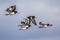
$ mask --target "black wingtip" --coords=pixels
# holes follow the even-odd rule
[[[5,14],[6,16],[10,14]]]
[[[17,26],[21,26],[23,25],[19,25]]]
[[[42,22],[39,22],[39,24],[42,24]]]
[[[41,28],[46,28],[44,27],[38,27]]]
[[[36,22],[35,25],[37,25]]]
[[[15,15],[17,12],[18,11],[14,11]]]

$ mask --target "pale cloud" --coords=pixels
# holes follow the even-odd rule
[[[35,13],[36,12],[39,16],[40,13],[40,16],[44,16],[48,17],[48,19],[55,20],[60,20],[59,18],[60,16],[58,18],[57,14],[60,13],[59,9],[60,11],[60,8],[59,7],[51,6],[47,5],[49,4],[43,3],[38,3],[40,4],[36,4],[33,8]],[[42,14],[43,15],[41,15],[41,14]]]
[[[43,37],[37,38],[27,39],[30,40],[60,40],[60,37],[58,36],[56,37]]]
[[[40,20],[38,17],[39,17],[43,20],[45,20],[45,21],[49,19],[50,20],[55,20],[59,21],[60,19],[59,20],[60,16],[57,15],[60,13],[59,9],[60,11],[60,7],[56,6],[55,3],[52,7],[53,1],[52,4],[50,0],[48,1],[31,1],[33,2],[29,1],[25,1],[17,2],[16,4],[18,8],[19,13],[20,11],[20,16],[22,14],[24,16],[34,15],[39,16],[36,18]],[[50,1],[50,2],[49,3],[49,1]],[[55,2],[55,1],[54,0],[54,2]]]
[[[45,12],[46,13],[47,12],[51,14],[52,13],[53,14],[58,13],[59,9],[59,7],[54,7],[56,6],[52,7],[54,6],[49,6],[48,4],[44,3],[38,3],[40,4],[35,4],[37,5],[33,6],[34,11],[35,9],[35,13],[36,11],[41,12]]]
[[[59,31],[60,29],[59,26],[60,26],[60,23],[59,22],[60,22],[60,7],[56,6],[55,6],[60,4],[60,2],[58,3],[58,0],[13,0],[13,1],[12,0],[6,0],[5,2],[4,0],[0,1],[1,2],[0,9],[1,12],[0,13],[1,16],[0,16],[0,21],[1,22],[0,25],[1,26],[0,29],[1,29],[0,32],[1,34],[0,34],[1,36],[0,36],[2,39],[6,40],[6,37],[8,39],[10,38],[10,40],[12,39],[12,40],[14,39],[14,40],[17,40],[18,39],[18,40],[21,40],[22,39],[23,40],[24,39],[24,40],[59,40],[60,38],[53,35],[57,35],[58,36],[58,35],[60,36],[59,34],[60,34],[60,31]],[[37,17],[37,20],[36,21],[40,21],[36,23],[39,25],[36,27],[32,25],[32,27],[31,28],[33,29],[31,29],[26,31],[20,31],[18,26],[22,20],[25,20],[25,18],[30,15],[35,15]],[[5,10],[8,7],[12,5],[15,5],[16,4],[17,7],[17,10],[19,14],[18,15],[14,15],[14,16],[5,16],[6,12]],[[38,23],[41,21],[44,23],[45,22],[45,23],[48,22],[50,23],[53,24],[53,27],[50,28],[48,28],[48,30],[47,29],[45,30],[45,29],[38,29],[38,26],[40,25]],[[53,36],[53,37],[50,37],[50,36]],[[36,28],[34,29],[34,27]],[[48,35],[49,37],[47,37]],[[37,29],[35,30],[35,29]],[[47,35],[47,34],[49,34]],[[57,4],[58,3],[58,4]],[[56,5],[55,4],[56,4]],[[2,14],[2,15],[1,14]],[[59,16],[58,16],[59,15]],[[53,22],[54,21],[54,22]],[[32,28],[33,27],[33,28]],[[33,30],[33,31],[32,31]],[[44,31],[43,31],[44,30]],[[34,31],[34,32],[33,32]],[[8,34],[8,35],[7,34]],[[45,35],[46,34],[46,35]],[[9,37],[8,37],[9,36]],[[46,36],[46,37],[45,36]],[[49,38],[50,37],[50,38]],[[4,39],[5,38],[5,39]]]

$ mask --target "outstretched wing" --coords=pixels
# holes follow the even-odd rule
[[[31,19],[32,23],[35,25],[37,25],[36,21],[34,20],[36,19]]]

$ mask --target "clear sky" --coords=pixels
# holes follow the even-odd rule
[[[0,0],[0,40],[60,40],[60,0]],[[36,26],[32,24],[31,23],[31,28],[30,28],[27,30],[19,30],[20,26],[19,28],[18,26],[22,20],[24,20],[27,16],[31,16],[32,15],[36,16],[36,21],[38,25]],[[6,16],[4,15],[8,12],[5,11],[7,7],[8,9],[8,7],[12,5],[16,5],[17,7],[18,14],[11,16]],[[44,29],[45,28],[41,29],[37,28],[39,27],[39,22],[48,23],[54,24],[52,25],[54,26],[47,28],[46,28]]]

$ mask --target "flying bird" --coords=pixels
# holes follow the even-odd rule
[[[52,24],[45,24],[41,22],[38,24],[40,25],[39,28],[46,28],[50,26],[52,26]]]
[[[21,26],[20,30],[28,29],[31,25],[30,26],[29,19],[25,19],[25,21],[21,21],[21,24],[23,24],[18,26]]]
[[[14,6],[11,6],[5,10],[10,14],[4,14],[7,15],[13,15],[17,13],[16,9],[16,5],[12,5]]]
[[[18,25],[21,26],[20,30],[24,30],[29,28],[31,25],[27,24],[24,23],[26,22],[21,22],[22,25]]]
[[[20,30],[24,30],[29,28],[31,26],[27,24],[22,24],[24,25],[19,25],[21,26]]]
[[[30,24],[30,19],[25,19],[25,24]]]
[[[34,25],[38,25],[37,24],[35,20],[35,16],[29,16],[27,17],[30,21],[31,24],[31,21]]]

